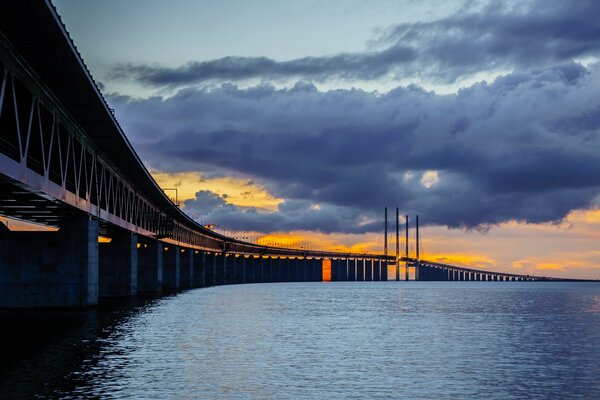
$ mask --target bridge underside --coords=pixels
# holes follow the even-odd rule
[[[228,284],[280,282],[319,282],[323,280],[387,280],[387,265],[374,258],[345,258],[293,257],[270,255],[248,255],[226,252],[210,252],[166,243],[158,239],[141,235],[90,217],[83,213],[72,212],[63,217],[58,231],[19,232],[10,230],[0,223],[0,308],[27,307],[81,307],[97,305],[102,298],[168,293],[184,289]]]

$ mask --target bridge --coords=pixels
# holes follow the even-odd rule
[[[228,237],[206,228],[187,216],[157,185],[132,147],[49,0],[2,2],[0,10],[0,215],[57,229],[45,232],[13,232],[0,223],[0,307],[80,307],[98,304],[99,298],[163,292],[195,287],[238,283],[308,281],[335,280],[388,280],[388,265],[405,262],[407,268],[415,268],[415,279],[471,280],[508,277],[529,280],[515,275],[489,273],[406,258],[384,254],[373,255],[264,246]]]
[[[323,280],[323,260],[342,259],[365,265],[361,280],[387,280],[387,268],[382,267],[395,259],[389,256],[292,249],[258,245],[219,234],[198,224],[179,209],[158,186],[137,155],[104,99],[50,1],[2,2],[0,17],[0,215],[59,228],[57,232],[12,232],[0,226],[0,307],[81,306],[97,304],[99,297],[122,296],[192,287],[243,282],[304,281]]]

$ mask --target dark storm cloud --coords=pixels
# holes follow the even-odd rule
[[[425,222],[457,227],[478,228],[514,219],[530,222],[558,221],[573,209],[589,207],[600,191],[600,68],[593,66],[589,69],[570,63],[534,71],[507,75],[490,84],[480,83],[450,95],[437,95],[414,86],[400,87],[385,94],[353,90],[318,91],[311,84],[301,83],[290,89],[278,89],[268,86],[241,89],[229,84],[216,89],[186,89],[169,98],[134,99],[115,96],[109,99],[130,138],[150,166],[171,172],[188,170],[223,171],[252,178],[264,184],[274,195],[285,199],[278,212],[269,214],[236,208],[219,199],[207,208],[203,193],[188,207],[217,215],[230,223],[231,228],[267,227],[271,229],[318,229],[324,231],[373,231],[380,225],[368,222],[380,217],[383,205],[400,206],[403,212],[420,213]],[[424,176],[427,170],[438,171],[437,182],[434,173]]]
[[[551,0],[533,0],[515,3],[494,1],[476,10],[465,8],[455,15],[429,22],[401,24],[390,28],[373,43],[374,48],[363,53],[341,54],[325,57],[308,57],[286,61],[277,61],[264,57],[239,57],[233,56],[201,62],[193,62],[177,68],[143,65],[122,64],[112,70],[112,78],[137,80],[144,84],[154,86],[183,86],[211,81],[240,81],[250,79],[272,80],[297,78],[321,81],[331,78],[354,80],[370,80],[388,76],[402,78],[418,76],[439,82],[451,82],[481,71],[537,68],[600,55],[600,2],[583,0],[574,2]]]
[[[264,57],[241,57],[231,56],[203,62],[192,62],[182,67],[176,68],[166,68],[155,66],[124,64],[115,67],[111,74],[112,78],[121,79],[128,78],[132,76],[144,84],[162,86],[177,86],[191,83],[216,80],[235,81],[256,78],[263,78],[276,79],[302,76],[306,78],[321,79],[328,77],[333,77],[370,80],[389,73],[394,66],[407,64],[415,59],[417,53],[414,49],[399,45],[394,45],[382,51],[369,53],[353,54],[341,54],[329,57],[309,57],[286,61],[277,61]]]

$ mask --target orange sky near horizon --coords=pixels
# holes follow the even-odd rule
[[[572,211],[562,222],[554,224],[527,224],[515,221],[499,224],[484,232],[473,230],[450,229],[440,226],[425,226],[427,215],[420,216],[422,224],[421,235],[421,258],[429,260],[501,272],[570,278],[600,279],[600,208],[589,210]],[[208,190],[221,195],[225,194],[228,203],[241,207],[255,207],[262,212],[275,212],[278,204],[283,201],[270,193],[263,187],[249,179],[228,177],[206,178],[197,173],[172,174],[153,172],[154,176],[162,187],[179,187],[179,202],[192,198],[199,189]],[[345,251],[356,253],[381,253],[383,249],[383,233],[351,234],[336,233],[330,234],[308,231],[262,233],[254,232],[227,232],[232,235],[255,241],[260,244],[287,247]],[[39,229],[11,220],[10,229],[21,230]],[[389,251],[392,255],[395,250],[393,226],[390,219]],[[410,253],[414,255],[414,232],[411,232]],[[0,218],[0,222],[5,222],[6,218]],[[404,249],[401,244],[401,255]]]
[[[600,279],[600,209],[574,211],[560,224],[526,224],[513,221],[495,226],[485,232],[454,229],[438,226],[426,226],[421,228],[421,258],[434,261],[471,267],[492,271],[567,278]],[[381,253],[383,249],[383,233],[355,234],[328,234],[306,231],[276,232],[264,235],[254,232],[237,232],[237,236],[256,237],[259,244],[298,248],[322,249],[358,253]],[[391,232],[388,245],[390,255],[395,253],[395,234]],[[414,232],[411,232],[410,254],[414,256]],[[404,252],[403,235],[401,235],[401,256]]]
[[[422,243],[422,257],[430,260],[474,267],[493,271],[575,278],[600,279],[600,208],[572,211],[562,222],[555,224],[527,224],[515,221],[503,223],[484,231],[454,229],[438,226],[423,226],[421,231]],[[227,194],[227,202],[240,207],[255,207],[264,212],[273,212],[283,200],[271,194],[259,184],[249,179],[228,177],[208,179],[196,172],[173,173],[169,174],[153,171],[153,175],[161,185],[181,188],[180,201],[191,199],[200,188],[220,194]],[[256,239],[259,244],[347,251],[358,253],[372,253],[383,252],[383,234],[325,234],[318,232],[296,231],[292,232],[272,232],[266,235],[255,232],[237,232],[236,236]],[[395,251],[393,228],[390,221],[390,253]],[[421,215],[422,225],[426,224],[427,215]],[[411,255],[415,248],[411,243]]]

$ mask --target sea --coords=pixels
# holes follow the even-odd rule
[[[123,399],[589,399],[600,399],[600,283],[572,282],[389,282],[328,282],[251,284],[198,288],[159,298],[140,298],[107,302],[88,310],[0,311],[0,398]]]

